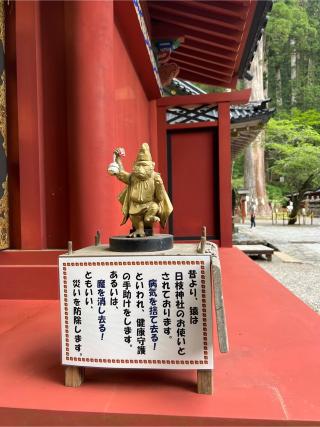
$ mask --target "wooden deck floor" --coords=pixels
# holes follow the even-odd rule
[[[320,425],[320,395],[319,391],[320,375],[320,317],[236,248],[221,250],[224,294],[229,333],[230,349],[229,354],[219,354],[215,338],[215,348],[214,395],[210,396],[196,395],[196,371],[155,371],[87,369],[86,382],[78,389],[66,388],[63,384],[64,374],[60,362],[60,329],[58,300],[0,300],[0,425],[220,425],[295,425]]]

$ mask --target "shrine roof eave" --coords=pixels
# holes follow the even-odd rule
[[[248,104],[239,106],[231,105],[230,109],[231,125],[235,124],[237,125],[241,124],[242,125],[248,122],[251,122],[258,119],[260,123],[266,123],[272,116],[276,110],[275,108],[268,108],[267,104],[271,99],[264,99],[266,100],[251,102]]]
[[[260,103],[253,103],[239,109],[239,107],[232,106],[231,110],[242,110],[249,109],[247,112],[241,111],[242,114],[237,116],[231,111],[231,152],[233,160],[251,143],[255,140],[262,130],[264,126],[276,111],[275,108],[267,108],[266,105],[267,100]]]
[[[245,46],[240,63],[238,73],[238,78],[241,79],[245,78],[245,75],[249,70],[255,54],[257,47],[258,43],[262,36],[268,21],[268,14],[272,10],[273,0],[267,0],[265,1],[258,1],[257,3],[255,12]]]
[[[210,1],[201,1],[189,0],[173,1],[147,1],[150,20],[151,39],[155,42],[157,40],[173,40],[181,37],[183,41],[178,48],[171,53],[171,60],[179,66],[179,78],[191,81],[222,87],[235,88],[238,78],[246,77],[252,61],[257,45],[267,21],[267,14],[272,8],[272,0],[244,0],[240,2],[232,0],[224,2],[214,0]]]

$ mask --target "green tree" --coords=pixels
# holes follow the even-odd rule
[[[307,122],[306,115],[301,114],[298,118],[295,114],[282,119],[271,119],[268,124],[267,129],[267,143],[274,143],[296,145],[304,143],[315,145],[320,145],[320,134],[315,130],[320,124],[311,125],[311,121]]]
[[[310,0],[306,1],[296,0],[278,0],[274,4],[266,30],[266,37],[268,64],[268,70],[267,74],[269,94],[279,109],[287,111],[296,106],[303,110],[313,107],[320,109],[320,44],[318,35],[320,30],[319,0]]]
[[[314,112],[302,114],[297,109],[291,117],[286,118],[279,120],[271,119],[267,128],[267,137],[268,163],[273,183],[278,182],[283,191],[291,194],[293,202],[293,209],[290,216],[289,224],[294,224],[302,200],[303,200],[305,192],[320,186],[320,134],[314,129],[319,125],[313,122],[313,118],[317,116]],[[280,184],[279,181],[280,176],[284,178],[284,182]],[[307,119],[303,123],[303,117]]]

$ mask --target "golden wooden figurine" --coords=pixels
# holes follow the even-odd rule
[[[108,169],[109,174],[115,176],[127,185],[125,189],[119,196],[119,200],[122,205],[122,211],[124,216],[121,225],[125,224],[130,216],[132,228],[128,237],[145,237],[147,228],[152,232],[153,224],[159,221],[163,228],[173,209],[171,202],[164,187],[160,174],[154,171],[155,162],[153,163],[148,143],[143,143],[139,151],[131,173],[126,172],[122,164],[121,157],[124,157],[125,153],[123,148],[117,148],[114,152],[114,158]]]

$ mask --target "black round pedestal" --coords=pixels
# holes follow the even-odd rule
[[[173,236],[169,234],[162,234],[146,237],[141,237],[131,238],[124,236],[116,236],[110,237],[109,242],[109,250],[117,252],[146,252],[161,251],[171,249],[173,246]]]

